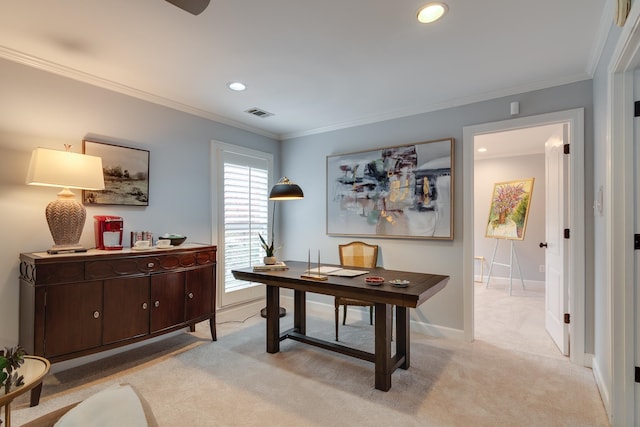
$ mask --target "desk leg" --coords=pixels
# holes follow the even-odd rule
[[[408,369],[410,365],[410,322],[409,309],[406,307],[396,306],[396,356],[399,358],[404,356],[404,363],[398,366],[403,369]]]
[[[392,362],[391,353],[392,319],[391,304],[375,303],[375,388],[384,391],[388,391],[391,387]]]
[[[296,331],[302,334],[306,334],[306,294],[304,291],[294,290],[294,327]]]
[[[267,330],[266,333],[267,342],[266,344],[268,353],[275,353],[279,352],[280,335],[279,312],[279,287],[267,285],[266,288],[266,312],[267,310],[266,325]]]

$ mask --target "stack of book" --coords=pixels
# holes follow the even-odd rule
[[[288,266],[283,262],[277,262],[277,263],[269,265],[257,265],[253,266],[253,271],[256,272],[273,271],[277,271],[288,270]]]

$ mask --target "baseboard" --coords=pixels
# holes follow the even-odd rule
[[[597,358],[593,357],[591,361],[593,375],[607,414],[611,414],[610,401],[610,393],[607,385],[602,375],[603,371],[599,364],[599,360]]]
[[[411,331],[425,335],[434,337],[438,337],[457,340],[461,341],[465,341],[464,331],[459,329],[455,329],[433,324],[417,321],[412,319],[410,320],[411,326]]]
[[[585,353],[584,353],[581,365],[589,368],[593,368],[593,364],[594,356],[593,354]]]
[[[545,281],[534,280],[530,280],[524,279],[525,289],[529,287],[532,289],[544,289],[545,285]],[[489,287],[493,284],[505,285],[509,285],[509,277],[494,276],[492,275],[490,280]],[[513,286],[521,286],[519,277],[515,277],[511,278]],[[486,286],[486,275],[483,282]]]
[[[265,307],[265,299],[259,299],[250,302],[232,306],[216,309],[216,324],[220,324],[222,323],[243,321],[248,318],[259,313],[260,310]]]

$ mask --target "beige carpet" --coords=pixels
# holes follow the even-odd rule
[[[484,341],[501,348],[509,350],[516,350],[566,360],[545,329],[545,298],[544,283],[536,282],[528,282],[524,291],[518,279],[513,281],[512,296],[508,292],[507,279],[493,279],[487,288],[485,283],[475,283],[474,303],[475,339]]]
[[[47,376],[40,405],[29,409],[25,401],[15,403],[12,418],[16,426],[49,411],[82,399],[115,383],[128,382],[137,387],[147,399],[162,426],[436,426],[607,426],[608,422],[590,370],[573,365],[562,359],[502,348],[483,341],[469,343],[412,334],[410,370],[396,370],[392,378],[392,389],[386,393],[373,389],[373,364],[287,340],[281,343],[281,352],[273,356],[265,352],[265,321],[256,315],[243,323],[227,323],[219,326],[219,341],[210,342],[206,323],[200,324],[194,334],[185,333],[108,359]],[[341,328],[341,340],[364,349],[372,349],[372,327],[358,316],[351,316],[353,323]],[[317,313],[310,309],[307,332],[330,340],[333,333],[332,309],[327,306],[327,312]],[[290,314],[283,321],[283,328],[293,320]]]

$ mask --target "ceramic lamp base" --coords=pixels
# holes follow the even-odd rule
[[[82,204],[76,200],[74,194],[67,187],[58,194],[58,199],[50,203],[46,208],[46,217],[49,228],[55,244],[51,250],[55,250],[59,246],[61,251],[71,251],[80,246],[78,243],[82,233],[86,217],[86,210]]]

